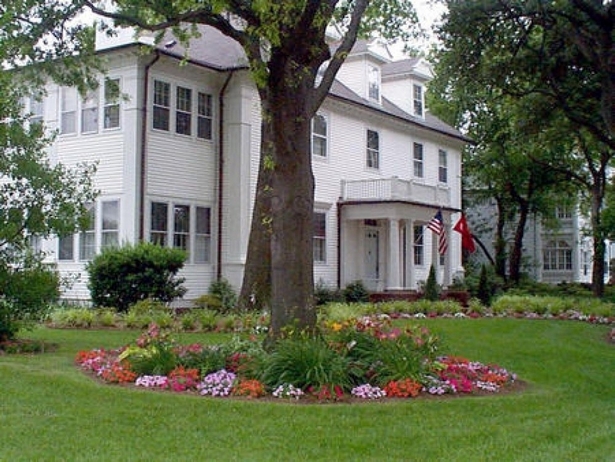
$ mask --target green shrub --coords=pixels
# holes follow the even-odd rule
[[[130,306],[138,301],[150,298],[164,302],[169,302],[176,298],[183,296],[186,290],[182,285],[184,279],[176,277],[177,273],[183,266],[186,254],[180,250],[163,247],[149,243],[141,243],[136,245],[127,245],[120,248],[108,249],[97,255],[86,267],[90,277],[88,285],[92,301],[95,305],[103,307],[115,307],[120,311],[126,311]]]
[[[20,265],[10,265],[5,262],[0,262],[0,341],[13,339],[19,330],[30,328],[48,316],[50,304],[56,301],[59,296],[59,286],[60,278],[55,268],[41,262],[39,258],[33,255],[26,255]]]
[[[435,270],[433,264],[430,268],[427,280],[425,284],[423,297],[427,300],[432,301],[437,301],[440,297],[441,289],[437,282]]]
[[[362,281],[358,280],[351,283],[346,286],[343,292],[344,300],[348,303],[364,303],[369,301],[369,293]]]
[[[208,290],[209,295],[217,298],[220,302],[220,313],[225,314],[235,310],[237,303],[237,295],[233,287],[226,279],[223,278],[213,282],[210,286]],[[208,309],[215,309],[213,306],[209,305]]]
[[[486,265],[482,265],[481,268],[479,280],[477,297],[484,306],[490,306],[491,302],[494,292],[494,288],[490,282],[488,273]]]
[[[344,297],[342,293],[338,288],[329,287],[321,278],[315,286],[314,295],[315,304],[319,306],[335,302],[344,302]]]
[[[206,294],[201,296],[194,300],[193,304],[195,308],[206,309],[212,310],[218,312],[222,312],[222,302],[217,296],[213,295]]]

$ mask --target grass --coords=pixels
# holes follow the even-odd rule
[[[529,384],[524,392],[483,397],[433,398],[382,403],[307,405],[207,398],[100,384],[80,372],[72,363],[77,350],[120,346],[135,339],[138,332],[40,329],[28,335],[61,344],[55,352],[32,356],[2,356],[0,360],[0,461],[109,461],[164,461],[187,460],[230,461],[441,461],[555,461],[572,460],[595,461],[615,460],[615,347],[605,342],[607,327],[567,321],[537,321],[510,319],[485,319],[471,320],[433,319],[420,321],[442,336],[447,352],[487,363],[495,362],[519,374]],[[182,341],[221,342],[225,335],[181,334]]]

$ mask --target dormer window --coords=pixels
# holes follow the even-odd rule
[[[381,77],[380,70],[377,66],[369,65],[368,68],[368,95],[369,99],[376,102],[380,102],[380,97]]]
[[[424,117],[423,91],[423,87],[414,83],[413,88],[413,101],[414,115],[420,117]]]

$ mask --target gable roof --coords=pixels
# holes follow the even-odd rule
[[[200,37],[191,39],[187,48],[177,41],[170,31],[166,33],[161,41],[154,45],[155,49],[160,53],[180,60],[184,59],[194,64],[223,72],[248,68],[247,58],[243,49],[237,42],[210,26],[199,26]],[[425,119],[416,117],[404,111],[390,101],[383,97],[382,104],[376,104],[363,98],[336,79],[330,90],[330,96],[350,103],[359,105],[364,107],[393,117],[465,142],[472,141],[457,130],[426,111]],[[383,75],[395,75],[412,71],[416,65],[420,62],[420,58],[412,58],[388,63],[383,66]],[[153,44],[152,36],[133,39],[132,44]],[[359,40],[353,52],[367,51],[369,43]]]

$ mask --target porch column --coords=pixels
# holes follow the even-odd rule
[[[389,220],[389,248],[388,269],[387,274],[386,289],[395,290],[401,288],[400,279],[400,235],[399,220],[395,219],[396,220]]]
[[[406,251],[405,262],[406,262],[405,271],[406,276],[405,287],[411,289],[415,289],[415,283],[414,250],[414,222],[411,218],[405,221],[406,233],[405,232],[406,243],[405,247]]]

